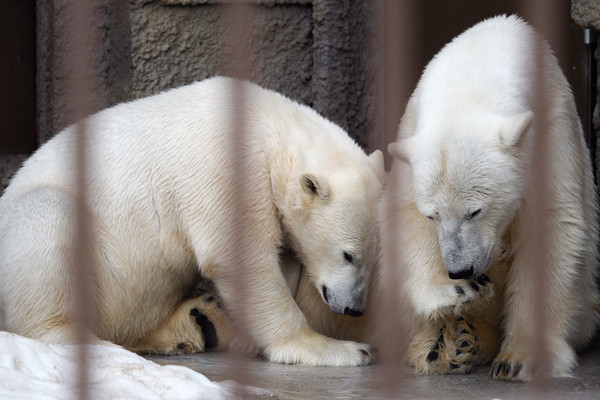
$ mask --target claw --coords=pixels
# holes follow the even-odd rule
[[[494,376],[498,376],[503,364],[502,362],[498,362],[495,368]]]
[[[509,376],[509,375],[511,371],[511,365],[509,361],[505,366],[505,367],[503,372],[505,376]]]
[[[515,368],[513,371],[512,376],[514,378],[519,374],[523,367],[523,366],[520,362]]]
[[[444,343],[443,330],[440,330],[440,333],[432,350],[439,350],[439,349]]]

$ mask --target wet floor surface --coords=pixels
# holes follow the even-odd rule
[[[214,381],[224,381],[234,379],[268,390],[273,396],[243,396],[249,398],[257,398],[329,400],[338,399],[434,399],[439,400],[470,399],[557,399],[579,399],[600,400],[600,338],[597,338],[589,349],[581,354],[579,365],[573,372],[573,377],[552,379],[536,387],[532,384],[505,383],[491,380],[489,376],[489,366],[480,366],[468,375],[424,376],[413,374],[410,370],[397,367],[393,370],[377,365],[362,367],[333,368],[273,364],[257,358],[242,358],[229,353],[207,353],[188,356],[178,356],[164,357],[154,356],[146,357],[160,364],[180,365],[196,370]]]

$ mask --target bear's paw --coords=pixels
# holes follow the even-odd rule
[[[454,289],[456,293],[456,300],[454,304],[455,314],[460,315],[462,310],[474,301],[484,301],[492,298],[494,294],[493,284],[487,275],[483,274],[472,279],[457,281],[454,285]]]
[[[524,353],[501,353],[493,360],[490,372],[490,378],[503,381],[518,382],[530,380],[530,373],[527,366]]]
[[[427,286],[427,290],[421,290],[416,292],[415,300],[416,312],[421,316],[427,319],[434,320],[442,319],[451,316],[457,316],[461,315],[472,305],[476,305],[480,306],[494,297],[494,289],[493,284],[487,275],[483,274],[472,279],[456,280],[444,279],[442,283],[437,282],[431,286]]]
[[[409,351],[409,363],[415,368],[416,372],[424,374],[465,374],[471,372],[480,347],[480,343],[473,326],[460,316],[454,320],[447,319],[432,337],[431,333],[423,335],[416,335]]]
[[[566,341],[562,340],[551,340],[548,344],[549,348],[544,350],[544,355],[536,356],[530,340],[519,344],[511,343],[506,344],[504,350],[499,353],[493,361],[490,371],[491,378],[504,381],[519,382],[526,382],[534,378],[541,379],[546,379],[550,377],[571,377],[570,371],[576,365],[576,354]]]
[[[172,355],[192,354],[212,350],[221,350],[227,348],[231,337],[226,311],[213,293],[202,292],[202,294],[188,300],[178,306],[164,325],[151,335],[140,345],[132,349],[137,352],[143,354]]]
[[[301,364],[315,366],[357,366],[368,365],[373,361],[376,351],[374,347],[366,344],[349,341],[336,340],[319,334],[315,332],[306,332],[306,333],[294,339],[272,345],[264,349],[264,355],[269,361],[287,364]]]

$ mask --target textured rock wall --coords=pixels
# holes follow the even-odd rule
[[[597,37],[600,30],[600,0],[572,0],[571,5],[571,16],[576,23],[583,28],[590,28],[594,29]],[[596,103],[593,113],[593,123],[596,139],[600,134],[600,80],[596,76],[596,94],[597,92]],[[596,71],[600,71],[600,45],[596,49],[594,56],[596,61]],[[600,165],[600,151],[596,148],[595,160],[596,168],[596,173],[598,176],[598,165]]]
[[[131,11],[131,63],[132,75],[130,92],[133,97],[149,95],[170,87],[178,86],[214,75],[227,73],[232,55],[231,37],[235,37],[228,15],[223,5],[179,6],[167,6],[155,1],[138,7]],[[312,100],[310,85],[312,66],[312,17],[311,6],[252,6],[252,12],[246,15],[249,28],[247,34],[251,43],[251,49],[246,50],[248,57],[244,61],[248,67],[243,75],[268,87],[281,91],[298,100],[306,103]]]
[[[366,89],[368,84],[368,44],[371,1],[327,0],[253,0],[245,16],[248,27],[247,38],[251,43],[243,76],[264,86],[281,92],[294,99],[314,107],[324,115],[344,127],[363,147],[368,145],[368,132],[373,131],[376,123],[371,115],[374,110]],[[98,0],[93,3],[90,31],[92,43],[90,56],[92,67],[88,76],[93,89],[90,109],[97,110],[122,101],[152,94],[214,75],[230,75],[232,20],[227,11],[227,0]],[[72,71],[70,4],[75,0],[39,1],[37,12],[39,29],[38,52],[38,129],[41,143],[72,122],[68,101],[68,86]]]
[[[251,10],[245,14],[248,30],[246,39],[252,43],[244,63],[248,66],[241,74],[249,79],[312,107],[343,127],[365,148],[379,141],[369,138],[371,132],[381,132],[376,113],[373,78],[370,73],[372,51],[368,41],[376,27],[370,14],[377,4],[376,0],[248,0]],[[87,3],[89,7],[87,34],[89,68],[86,72],[87,85],[91,90],[86,108],[93,112],[120,102],[148,95],[216,75],[231,75],[239,66],[232,67],[232,21],[226,7],[235,0],[97,0]],[[73,2],[79,0],[36,0],[37,96],[36,123],[39,143],[44,143],[56,133],[74,121],[70,93],[75,68],[82,68],[73,64]],[[0,191],[20,164],[22,157],[0,158]]]
[[[584,28],[591,27],[595,28],[596,30],[600,30],[600,1],[596,0],[571,0],[571,16],[577,24]]]
[[[43,143],[61,129],[73,122],[72,108],[69,104],[73,72],[76,67],[73,63],[73,43],[74,31],[72,9],[72,0],[37,0],[36,5],[37,30],[36,35],[37,67],[36,85],[37,109],[37,127],[39,143]],[[129,34],[127,17],[128,3],[120,0],[98,0],[93,2],[87,2],[90,6],[88,19],[91,23],[86,34],[89,51],[89,69],[86,73],[88,84],[92,89],[88,109],[97,110],[128,98],[125,89],[130,78],[129,69]]]

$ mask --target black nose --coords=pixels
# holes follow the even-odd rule
[[[324,286],[322,288],[323,297],[326,303],[328,303],[327,288],[328,287]]]
[[[363,311],[359,311],[357,310],[351,309],[348,307],[347,306],[344,310],[344,314],[346,315],[353,316],[358,317],[356,316],[361,316],[363,315]]]
[[[455,272],[448,272],[450,280],[451,279],[468,279],[472,277],[473,277],[474,271],[473,265],[469,267],[471,268]]]

